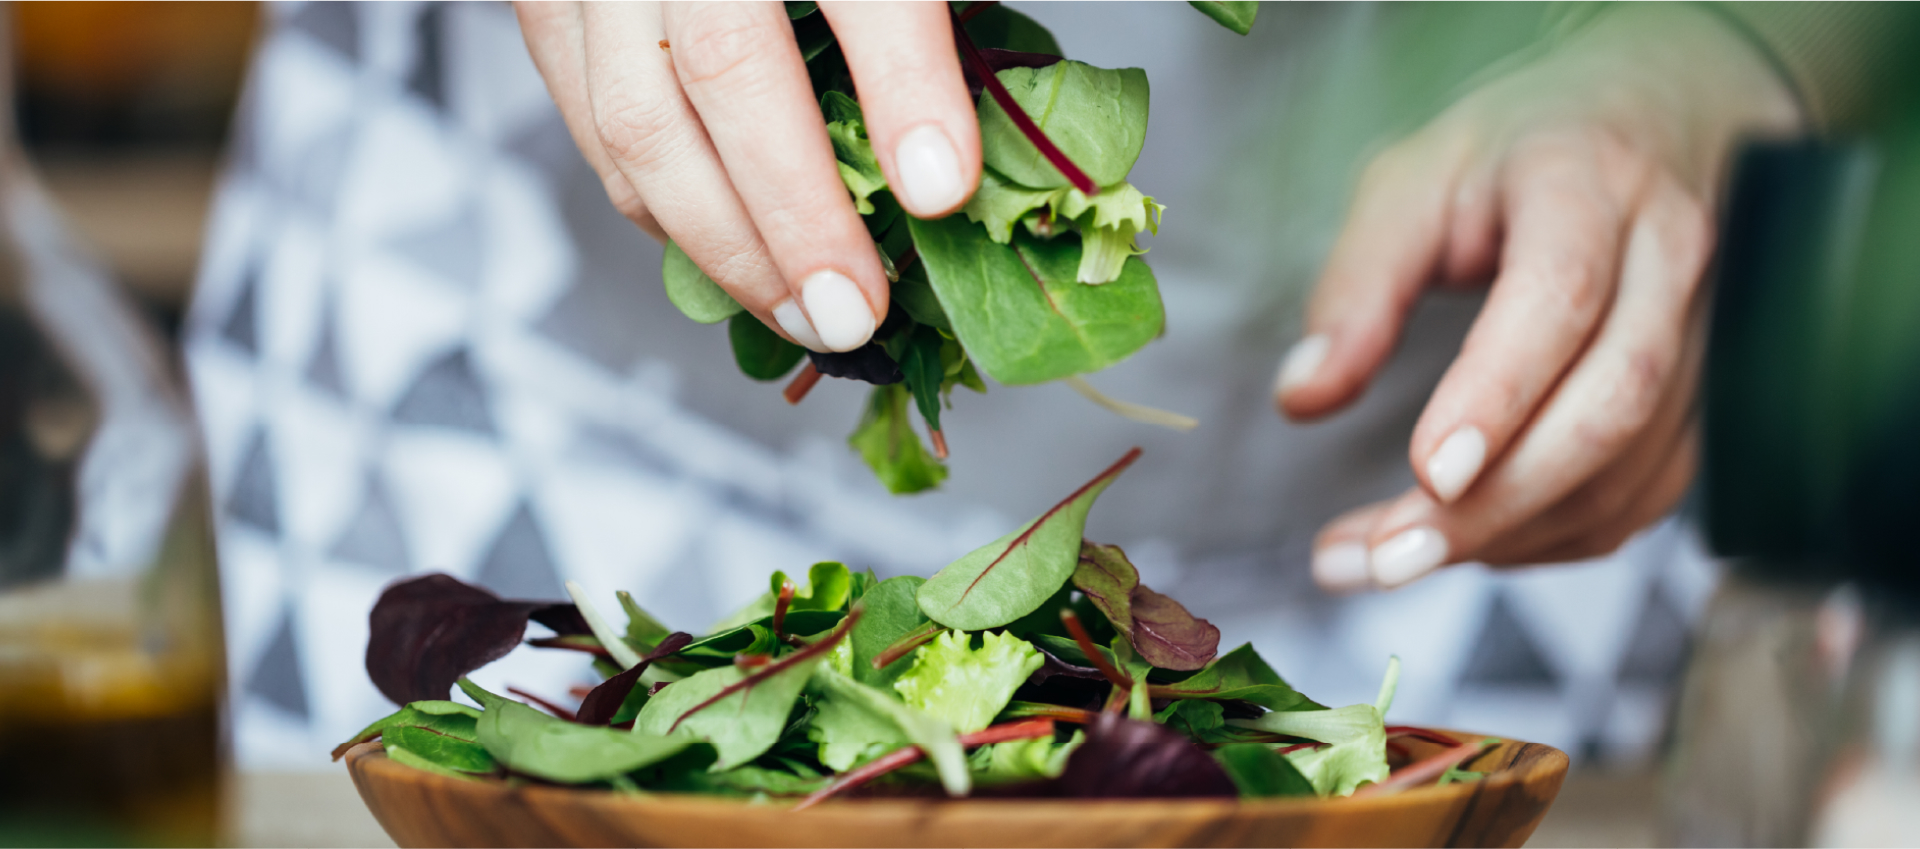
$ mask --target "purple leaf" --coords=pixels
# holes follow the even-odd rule
[[[593,688],[583,700],[576,714],[576,722],[589,725],[607,725],[617,713],[642,675],[652,662],[678,652],[693,641],[693,636],[684,632],[674,632],[666,637],[635,666],[609,678]]]
[[[1085,798],[1217,797],[1237,797],[1237,787],[1216,760],[1186,737],[1157,723],[1127,719],[1115,714],[1101,713],[1085,728],[1086,740],[1070,757],[1058,784],[1063,796]]]
[[[1139,583],[1138,572],[1119,547],[1083,541],[1079,560],[1072,578],[1074,584],[1108,619],[1115,629],[1127,634],[1136,651],[1154,667],[1171,670],[1198,670],[1204,668],[1217,652],[1221,632],[1207,620],[1195,617],[1176,601]]]
[[[509,653],[520,641],[530,618],[562,633],[585,632],[584,623],[573,603],[508,600],[444,574],[431,574],[397,581],[385,588],[371,613],[366,665],[370,678],[383,695],[398,704],[446,698],[456,679]]]

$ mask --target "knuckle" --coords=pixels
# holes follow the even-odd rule
[[[753,89],[764,83],[767,76],[758,60],[767,56],[779,46],[778,37],[784,35],[768,28],[751,13],[750,4],[738,3],[709,4],[686,19],[675,39],[675,67],[685,87],[723,85],[732,88]]]
[[[622,100],[610,104],[596,115],[595,129],[600,142],[612,158],[650,172],[674,160],[685,146],[680,134],[671,131],[673,124],[679,117],[671,102],[664,98],[636,98]]]

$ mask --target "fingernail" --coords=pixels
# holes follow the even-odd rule
[[[1448,553],[1448,545],[1444,537],[1432,527],[1420,526],[1399,533],[1371,550],[1368,559],[1374,581],[1384,587],[1396,587],[1410,582],[1432,571],[1444,562]]]
[[[854,282],[837,271],[822,270],[806,278],[801,287],[805,310],[820,343],[828,350],[839,352],[851,351],[867,343],[876,327],[872,307]]]
[[[895,148],[895,163],[899,184],[897,190],[909,209],[920,214],[935,214],[960,203],[966,192],[956,151],[943,130],[935,124],[925,124],[908,131]]]
[[[1485,437],[1477,427],[1468,426],[1460,428],[1447,437],[1429,458],[1426,467],[1427,479],[1442,502],[1452,502],[1467,489],[1479,472],[1485,459],[1487,446]]]
[[[828,350],[801,308],[797,300],[790,298],[781,302],[773,308],[772,315],[783,330],[797,342],[810,350],[823,353]]]
[[[1364,545],[1355,542],[1333,544],[1314,552],[1312,558],[1312,570],[1314,578],[1321,587],[1330,592],[1342,593],[1358,591],[1368,586],[1371,580],[1368,565],[1368,551]]]
[[[1282,395],[1311,379],[1318,370],[1330,349],[1330,338],[1324,334],[1313,334],[1298,341],[1290,349],[1284,358],[1277,378],[1275,392]]]

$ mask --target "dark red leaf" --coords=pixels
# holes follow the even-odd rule
[[[1216,797],[1234,798],[1239,794],[1236,786],[1215,759],[1186,737],[1157,723],[1127,719],[1114,714],[1099,714],[1085,727],[1086,741],[1072,754],[1058,783],[1063,796],[1085,798]]]
[[[1143,585],[1134,586],[1131,594],[1132,642],[1142,658],[1158,668],[1174,670],[1196,670],[1204,668],[1216,655],[1221,635],[1219,629],[1206,620],[1194,616],[1175,600]]]
[[[521,641],[529,618],[568,634],[580,616],[572,603],[503,600],[491,592],[443,574],[431,574],[397,581],[386,588],[371,611],[366,663],[370,678],[383,695],[398,704],[446,698],[456,679],[509,653]]]
[[[674,632],[666,637],[635,666],[607,679],[590,691],[583,699],[576,716],[576,721],[590,725],[607,725],[628,697],[641,676],[653,661],[674,654],[693,641],[692,635],[682,632]]]

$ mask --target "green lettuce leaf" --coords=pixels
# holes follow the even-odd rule
[[[706,670],[664,687],[650,698],[635,719],[633,734],[705,740],[713,745],[720,757],[710,769],[717,772],[750,762],[773,746],[787,726],[787,719],[809,678],[825,659],[824,653],[796,663],[687,717],[681,716],[751,674],[733,665]]]
[[[1019,67],[1000,70],[996,75],[1018,104],[1053,143],[1099,187],[1123,182],[1142,149],[1148,117],[1149,87],[1145,72],[1139,68],[1103,69],[1075,61],[1067,60],[1041,68]],[[1031,188],[1056,188],[1070,184],[985,91],[977,102],[984,163],[1011,182]]]
[[[924,447],[909,421],[907,402],[912,393],[901,383],[873,387],[864,414],[849,441],[884,486],[894,494],[916,493],[937,487],[946,477],[949,469]]]
[[[792,370],[806,355],[805,349],[779,336],[753,315],[742,311],[732,316],[728,324],[728,335],[737,365],[744,374],[753,379],[763,381],[777,380]]]
[[[855,100],[837,91],[829,91],[822,96],[822,113],[828,120],[827,129],[842,179],[854,198],[857,211],[864,216],[876,210],[868,197],[886,188],[886,180],[881,171],[867,135],[861,109]]]
[[[670,241],[666,247],[662,265],[662,276],[665,289],[670,301],[688,317],[699,323],[711,324],[726,320],[742,311],[743,307],[706,275],[676,244]]]
[[[951,628],[972,631],[1005,626],[1036,610],[1066,583],[1077,567],[1086,517],[1089,509],[1106,487],[1140,455],[1136,448],[1050,509],[1001,538],[966,555],[943,568],[918,590],[920,608],[933,620]]]
[[[1076,730],[1068,740],[1056,743],[1052,736],[1010,741],[979,747],[968,756],[977,785],[993,785],[1058,778],[1063,772],[1068,758],[1085,740],[1084,732]]]
[[[810,738],[818,729],[822,764],[853,763],[899,748],[903,741],[919,746],[933,766],[948,794],[962,797],[972,788],[966,755],[950,723],[910,706],[882,690],[867,686],[823,666],[816,671],[809,686],[820,712],[809,732]]]
[[[982,643],[980,649],[970,649],[971,635],[950,630],[916,650],[912,667],[894,682],[893,687],[908,704],[951,724],[960,733],[969,733],[986,728],[1018,689],[1045,661],[1030,643],[1009,635],[992,632],[981,633]]]
[[[1082,246],[1071,239],[1042,239],[1017,231],[1007,246],[995,243],[982,227],[959,215],[937,220],[907,220],[931,285],[957,338],[978,368],[1004,385],[1035,384],[1113,366],[1158,336],[1164,326],[1164,310],[1152,271],[1136,258],[1126,259],[1117,278],[1099,287],[1076,282]]]
[[[615,593],[629,621],[624,636],[626,642],[642,653],[649,652],[669,635],[673,632],[640,607],[629,591],[621,590]]]
[[[1350,795],[1360,784],[1385,780],[1390,771],[1386,756],[1385,720],[1373,704],[1358,704],[1330,710],[1300,710],[1271,712],[1254,719],[1231,721],[1234,725],[1326,743],[1326,747],[1298,750],[1285,756],[1322,797]]]
[[[990,171],[985,171],[979,188],[963,210],[969,219],[982,224],[995,243],[1009,244],[1016,223],[1024,222],[1028,232],[1045,239],[1069,230],[1081,233],[1083,246],[1075,281],[1098,286],[1118,278],[1127,258],[1147,253],[1135,243],[1135,236],[1142,231],[1156,233],[1165,207],[1124,181],[1104,188],[1092,199],[1075,188],[1034,189],[1011,183]]]

